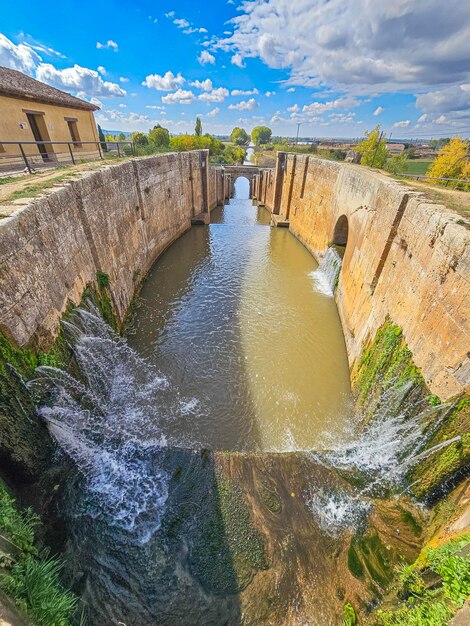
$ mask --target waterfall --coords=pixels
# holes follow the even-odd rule
[[[345,529],[357,530],[365,521],[374,498],[405,492],[409,487],[407,480],[410,470],[419,462],[445,447],[459,440],[460,435],[433,446],[427,447],[440,426],[454,408],[454,402],[431,407],[427,398],[423,397],[419,384],[411,382],[404,384],[392,380],[364,417],[357,416],[360,426],[352,440],[347,437],[342,438],[349,443],[332,442],[330,448],[320,453],[312,452],[308,455],[316,462],[339,471],[344,476],[350,475],[354,484],[364,485],[349,491],[323,491],[305,494],[305,500],[323,530],[333,536]]]
[[[337,280],[341,267],[341,258],[334,247],[329,247],[319,265],[319,267],[310,274],[314,281],[314,286],[316,290],[326,296],[333,297]]]
[[[44,366],[37,368],[35,379],[27,383],[41,405],[39,413],[62,451],[74,462],[85,484],[84,500],[80,514],[105,519],[106,523],[128,533],[131,540],[145,544],[160,526],[168,491],[168,476],[159,466],[159,451],[168,444],[164,434],[166,422],[197,410],[197,401],[168,395],[171,386],[169,381],[152,368],[121,339],[117,336],[90,304],[88,310],[78,308],[70,320],[64,323],[67,340],[72,349],[79,372],[78,378],[58,368]]]

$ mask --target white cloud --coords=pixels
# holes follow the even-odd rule
[[[448,0],[444,11],[440,0],[399,0],[389,3],[381,3],[370,0],[333,0],[329,1],[293,0],[246,0],[239,5],[239,14],[231,20],[234,31],[232,35],[218,39],[213,46],[240,56],[236,58],[258,57],[270,67],[287,69],[291,72],[290,85],[320,86],[325,84],[357,93],[368,91],[414,91],[432,84],[453,84],[468,82],[470,71],[470,3],[459,0]]]
[[[199,95],[199,100],[207,102],[223,102],[229,94],[228,89],[221,87],[212,89],[212,91],[203,93]]]
[[[118,107],[123,108],[127,108],[127,105],[122,103],[118,105],[120,106]]]
[[[96,48],[99,49],[104,49],[108,48],[109,49],[113,49],[116,53],[118,50],[118,44],[114,41],[110,39],[105,43],[97,42],[96,44]]]
[[[351,97],[346,96],[334,100],[322,102],[315,101],[309,105],[304,105],[302,111],[306,116],[316,115],[314,116],[336,109],[342,109],[349,108],[360,105],[360,101]]]
[[[446,119],[451,122],[461,122],[465,120],[470,121],[470,82],[460,84],[419,95],[416,100],[416,106],[425,113],[434,116],[445,115]]]
[[[149,109],[160,110],[164,110],[165,108],[164,106],[156,105],[146,105],[145,108]]]
[[[119,80],[121,83],[125,83],[129,82],[129,78],[123,77],[121,76],[119,79]]]
[[[287,93],[292,93],[296,91],[294,87],[291,87],[287,89]]]
[[[200,89],[204,91],[210,91],[213,89],[213,85],[212,80],[208,78],[202,81],[196,80],[192,82],[190,82],[190,86],[192,86],[198,89]]]
[[[215,64],[215,57],[206,50],[203,50],[198,57],[198,60],[201,65],[210,64]]]
[[[228,108],[232,110],[244,110],[251,111],[255,110],[259,106],[257,102],[256,102],[254,98],[252,98],[247,101],[242,101],[236,104],[231,104]]]
[[[37,79],[56,87],[77,92],[85,96],[120,97],[126,96],[127,92],[118,85],[114,83],[103,80],[97,71],[82,67],[78,65],[60,70],[56,69],[52,64],[40,63],[37,68],[36,75]]]
[[[411,123],[410,120],[404,120],[396,122],[393,125],[394,128],[406,128],[411,125],[409,124]]]
[[[41,61],[41,57],[27,44],[20,44],[16,45],[10,40],[2,34],[0,32],[0,65],[32,75],[33,74],[37,64]]]
[[[424,114],[420,116],[418,120],[418,123],[422,123],[426,122],[428,118],[428,114]]]
[[[381,106],[379,106],[374,110],[373,115],[375,116],[379,116],[384,110],[385,109]]]
[[[234,96],[241,96],[258,95],[260,91],[256,88],[251,89],[253,90],[245,90],[235,89],[231,91],[231,95]]]
[[[288,111],[293,113],[297,113],[300,111],[300,107],[297,103],[292,106],[287,108]]]
[[[240,53],[236,52],[231,58],[231,63],[241,68],[244,68],[245,66],[244,62],[243,64],[243,59]]]
[[[269,98],[270,97],[274,95],[275,95],[276,92],[272,91],[267,91],[265,94],[265,96]]]
[[[187,20],[183,18],[175,18],[175,13],[176,12],[172,11],[164,14],[165,16],[173,21],[173,22],[178,28],[183,30],[183,33],[188,35],[195,33],[204,33],[204,34],[208,32],[206,28],[202,27],[195,27]]]
[[[185,19],[177,19],[177,18],[173,20],[173,23],[179,28],[186,28],[190,26],[190,23]]]
[[[216,107],[215,108],[211,110],[211,111],[207,113],[207,117],[213,117],[217,116],[220,111],[220,108]]]
[[[172,91],[182,86],[185,82],[185,78],[179,73],[175,76],[172,71],[167,71],[164,75],[154,74],[148,75],[142,83],[143,86],[161,91]]]
[[[186,105],[190,104],[196,100],[195,96],[192,91],[179,89],[175,92],[162,97],[162,103],[173,105],[174,104],[182,104]]]

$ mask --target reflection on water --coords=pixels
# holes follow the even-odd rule
[[[253,206],[248,198],[248,180],[238,179],[235,196],[228,205],[213,212],[210,226],[193,228],[172,245],[151,271],[141,291],[141,302],[128,342],[172,381],[172,387],[185,397],[193,399],[190,408],[167,426],[166,436],[173,444],[231,450],[286,450],[324,447],[345,428],[349,420],[350,393],[347,361],[341,328],[334,300],[315,291],[310,274],[318,265],[305,248],[286,230],[268,228],[269,214],[263,209]]]

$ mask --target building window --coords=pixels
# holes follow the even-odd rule
[[[78,130],[77,121],[75,120],[70,119],[66,119],[72,141],[74,142],[75,147],[82,147],[81,143],[80,142],[80,136]]]

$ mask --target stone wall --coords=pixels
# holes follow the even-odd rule
[[[209,180],[208,151],[182,153],[175,153],[129,161],[86,174],[33,200],[10,217],[0,221],[0,331],[18,346],[32,345],[47,349],[57,334],[61,317],[69,303],[78,304],[87,285],[95,280],[97,272],[109,274],[113,304],[119,317],[123,320],[139,283],[152,264],[168,245],[190,227],[192,217],[208,210]],[[223,170],[217,176],[222,179],[218,187],[223,190]]]
[[[360,166],[323,160],[309,156],[279,153],[274,179],[265,181],[267,189],[263,188],[262,179],[254,186],[258,201],[289,221],[291,230],[320,261],[330,242],[335,241],[335,228],[341,215],[347,219],[348,237],[338,288],[335,295],[343,327],[350,364],[353,368],[364,347],[388,316],[403,329],[405,338],[414,358],[432,392],[445,399],[470,388],[470,232],[458,215],[384,175]]]

